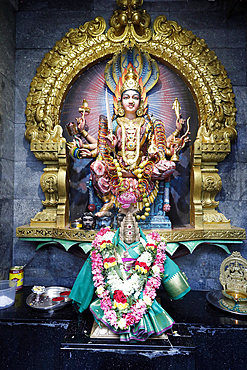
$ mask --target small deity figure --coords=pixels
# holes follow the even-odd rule
[[[118,228],[119,228],[121,224],[121,223],[126,215],[122,213],[118,213],[116,216],[117,229]]]
[[[85,130],[85,120],[84,116],[77,120],[80,134],[75,138],[74,145],[70,145],[70,153],[74,158],[97,157],[90,167],[93,185],[97,194],[104,204],[96,216],[104,216],[114,205],[118,208],[135,203],[139,214],[145,207],[145,213],[136,217],[143,220],[149,215],[150,207],[157,195],[160,180],[164,180],[169,184],[171,175],[175,170],[173,159],[177,160],[177,154],[189,140],[187,130],[185,134],[179,137],[184,121],[176,107],[176,130],[166,139],[164,122],[150,117],[147,111],[147,92],[151,90],[157,82],[159,77],[159,69],[156,61],[150,58],[147,53],[141,53],[138,48],[126,49],[115,55],[111,61],[107,63],[105,70],[105,80],[108,87],[114,94],[114,114],[111,119],[108,105],[107,110],[107,117],[100,116],[99,124],[98,141]],[[170,208],[169,199],[169,186],[165,186],[163,211],[168,212]],[[89,144],[83,144],[82,137],[86,139]]]
[[[91,212],[84,212],[81,219],[82,219],[82,229],[86,230],[90,230],[95,229],[96,224],[96,220],[94,214]]]
[[[84,264],[76,280],[71,292],[70,297],[81,313],[89,307],[97,323],[102,323],[120,337],[120,341],[144,341],[150,337],[160,335],[172,327],[174,321],[155,299],[157,290],[162,284],[169,297],[174,300],[182,298],[190,289],[186,279],[177,266],[165,253],[166,245],[158,233],[152,232],[146,236],[139,227],[132,213],[128,212],[115,234],[109,227],[101,229],[97,234],[91,248],[90,255]],[[95,290],[98,297],[95,301],[91,302]]]
[[[97,216],[97,225],[99,229],[103,227],[103,228],[107,227],[111,227],[112,229],[114,218],[114,214],[109,211],[105,212],[103,213],[105,214]]]

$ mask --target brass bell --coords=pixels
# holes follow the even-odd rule
[[[179,157],[175,151],[174,152],[171,158],[171,161],[175,162],[179,162]]]

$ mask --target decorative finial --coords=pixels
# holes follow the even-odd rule
[[[110,25],[111,27],[108,32],[108,38],[115,42],[122,42],[126,39],[128,41],[133,44],[135,41],[142,42],[146,42],[150,40],[152,36],[152,32],[150,28],[149,29],[151,19],[146,10],[142,9],[138,10],[138,7],[143,4],[143,0],[117,0],[118,6],[122,7],[122,10],[116,10],[110,19]]]
[[[88,105],[88,103],[86,99],[83,99],[83,101],[81,107],[80,106],[78,110],[81,114],[82,112],[83,119],[85,114],[87,115],[90,113],[90,109]]]
[[[180,104],[177,97],[176,99],[175,97],[175,100],[173,104],[172,108],[175,112],[177,120],[178,119],[179,121],[180,115],[180,108],[181,108]]]

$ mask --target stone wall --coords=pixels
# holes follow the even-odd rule
[[[8,270],[12,262],[13,228],[14,187],[14,174],[15,148],[14,144],[15,138],[15,52],[15,12],[14,3],[7,0],[2,0],[0,8],[0,239],[0,279],[6,279],[8,276]]]
[[[45,53],[52,49],[56,41],[61,39],[70,28],[76,28],[99,15],[103,16],[109,25],[109,19],[116,7],[116,0],[94,0],[85,2],[76,0],[45,1],[41,0],[21,0],[19,4],[19,8],[16,17],[16,62],[15,149],[15,159],[13,163],[13,152],[5,158],[1,150],[1,164],[9,162],[15,166],[15,178],[14,187],[8,187],[8,200],[12,204],[14,192],[13,247],[13,264],[24,264],[33,256],[33,260],[25,270],[25,285],[39,284],[50,285],[54,284],[72,286],[83,262],[80,257],[51,246],[35,251],[37,243],[18,240],[15,236],[15,228],[28,223],[33,216],[42,209],[41,201],[44,197],[39,182],[42,172],[43,164],[36,159],[29,149],[29,143],[24,139],[25,125],[25,100],[29,92],[30,84]],[[245,228],[247,215],[246,167],[247,153],[245,146],[247,108],[246,101],[246,17],[244,10],[245,4],[239,1],[231,12],[232,1],[185,0],[181,1],[151,1],[145,1],[143,6],[151,16],[152,22],[159,14],[164,14],[169,20],[173,20],[199,37],[205,39],[210,49],[215,51],[218,57],[225,67],[232,82],[234,92],[236,96],[238,138],[232,146],[232,151],[225,161],[219,165],[219,172],[223,182],[223,188],[218,197],[220,204],[219,210],[232,220],[233,225]],[[204,245],[199,249],[195,250],[192,255],[186,255],[175,260],[186,273],[193,289],[221,289],[218,278],[220,265],[226,254],[221,248]],[[6,77],[0,63],[0,76],[10,84],[14,74],[13,67]],[[247,259],[246,241],[238,249]],[[6,226],[13,219],[9,216],[5,217],[1,214]],[[13,122],[6,118],[5,123],[13,128]],[[11,251],[11,244],[6,252],[10,259]],[[9,175],[8,182],[13,178],[13,170]],[[230,245],[230,251],[236,250],[236,246]],[[1,202],[6,193],[1,191]]]

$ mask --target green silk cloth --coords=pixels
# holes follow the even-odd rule
[[[155,299],[151,307],[138,323],[126,330],[117,330],[108,323],[104,316],[104,312],[100,306],[100,298],[91,303],[94,291],[94,286],[91,268],[91,260],[89,256],[78,275],[71,292],[70,297],[79,307],[79,312],[82,312],[87,309],[90,304],[90,309],[99,325],[103,323],[115,333],[120,334],[120,341],[144,341],[153,335],[160,335],[173,326],[174,321]],[[164,276],[162,280],[162,284],[169,297],[174,300],[182,298],[190,289],[190,288],[185,277],[180,271],[177,265],[167,256],[164,265]],[[113,239],[113,243],[120,255],[126,250],[126,245],[119,240],[119,230],[117,230]],[[138,246],[139,242],[128,245],[128,253],[131,258],[138,258]],[[141,237],[145,240],[147,239],[140,229]]]

